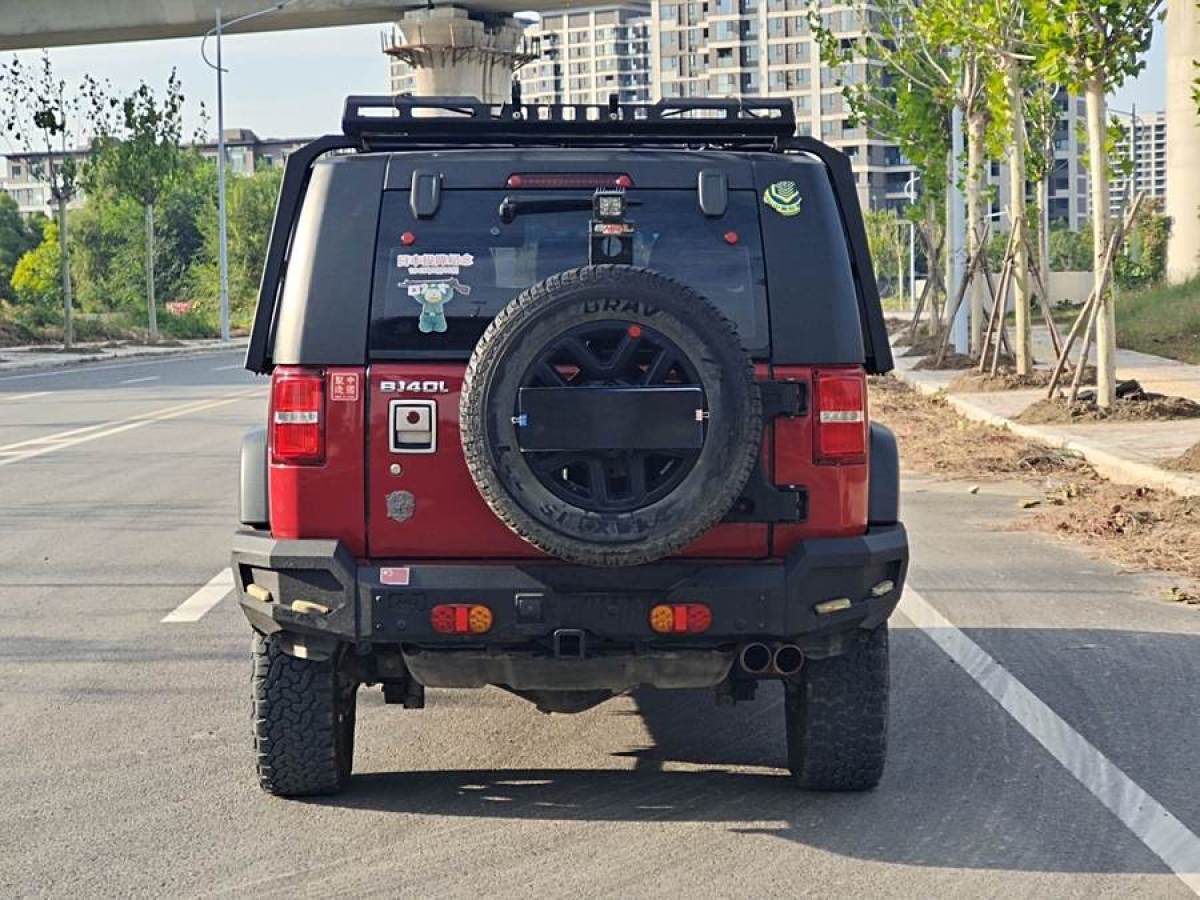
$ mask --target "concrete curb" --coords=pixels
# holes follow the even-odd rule
[[[1200,497],[1200,476],[1171,472],[1160,467],[1116,454],[1093,441],[1066,434],[1044,426],[1034,426],[1018,423],[983,408],[964,397],[950,393],[942,387],[924,383],[907,372],[896,369],[892,374],[924,395],[943,395],[949,404],[964,417],[972,421],[1007,430],[1026,439],[1080,456],[1092,465],[1100,475],[1115,483],[1150,487],[1169,491],[1181,496]]]
[[[120,351],[73,355],[68,358],[54,358],[32,359],[28,361],[14,360],[11,355],[5,358],[5,352],[21,351],[23,348],[0,348],[0,359],[5,359],[0,365],[0,377],[10,373],[27,373],[33,371],[73,367],[80,367],[132,360],[202,355],[224,351],[244,349],[247,341],[243,338],[233,340],[228,344],[208,343],[156,349],[147,348],[124,352]]]

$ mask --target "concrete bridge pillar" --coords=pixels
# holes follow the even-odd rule
[[[1168,247],[1168,279],[1174,284],[1200,274],[1200,115],[1192,90],[1197,71],[1193,62],[1200,58],[1200,12],[1194,0],[1169,0],[1166,24],[1167,48],[1167,175],[1166,212],[1172,219],[1172,231]]]
[[[481,13],[455,7],[433,7],[406,11],[397,24],[400,42],[384,51],[408,64],[414,69],[416,95],[471,96],[487,102],[501,103],[510,100],[512,76],[515,70],[533,57],[525,51],[522,26],[513,16],[501,13]]]

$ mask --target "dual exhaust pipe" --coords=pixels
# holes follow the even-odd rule
[[[771,645],[759,642],[752,642],[743,645],[738,656],[739,664],[743,671],[751,675],[760,676],[777,675],[787,677],[795,674],[804,666],[805,654],[799,646],[793,643],[779,643]]]

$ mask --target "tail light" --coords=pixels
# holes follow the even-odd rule
[[[650,625],[653,631],[662,634],[693,634],[706,632],[711,625],[712,617],[708,605],[697,603],[681,603],[655,605],[650,612]]]
[[[287,464],[318,464],[324,461],[324,381],[321,374],[309,372],[276,372],[272,383],[270,443],[272,462]]]
[[[835,465],[860,464],[866,461],[867,422],[865,377],[860,373],[840,371],[816,371],[813,380],[815,423],[814,456],[818,464]]]
[[[490,630],[493,622],[491,610],[485,606],[477,604],[438,604],[431,609],[431,625],[434,631],[443,634],[481,634]]]

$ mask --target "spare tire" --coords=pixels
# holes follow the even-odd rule
[[[486,503],[520,538],[563,560],[594,566],[633,566],[674,554],[721,520],[740,496],[759,455],[762,434],[761,402],[752,364],[731,323],[711,304],[687,286],[644,268],[616,265],[587,266],[558,274],[527,289],[496,316],[474,349],[463,383],[460,409],[461,440],[469,470]],[[525,417],[520,414],[531,388],[570,388],[553,392],[559,407],[574,400],[572,391],[605,388],[610,409],[628,397],[631,409],[649,393],[661,398],[676,389],[701,403],[691,416],[697,423],[692,444],[646,447],[614,416],[614,428],[625,428],[625,444],[529,450]],[[579,409],[598,409],[588,404],[597,394],[579,394]],[[595,433],[597,422],[579,421]]]

